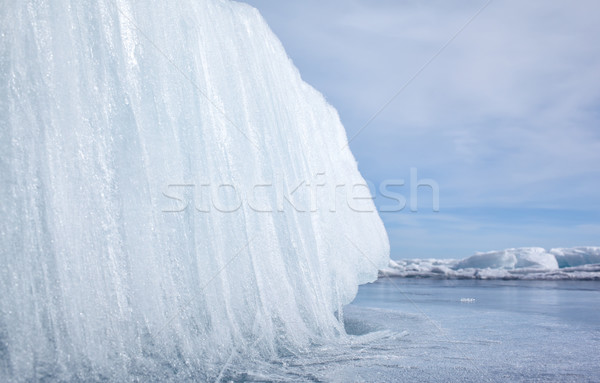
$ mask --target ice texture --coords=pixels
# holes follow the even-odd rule
[[[558,263],[559,267],[570,267],[583,266],[589,264],[600,264],[600,247],[578,247],[574,248],[559,248],[551,249],[550,253],[554,255]]]
[[[371,200],[364,200],[360,213],[345,203],[325,204],[327,197],[310,211],[298,209],[275,193],[264,193],[251,207],[247,185],[281,184],[291,197],[307,200],[306,193],[291,194],[296,186],[364,184],[337,113],[317,90],[306,84],[258,12],[246,4],[216,0],[147,1],[2,1],[0,25],[0,216],[0,381],[75,380],[84,381],[215,380],[230,368],[243,369],[345,335],[340,309],[354,298],[359,284],[374,280],[389,260],[389,242]],[[212,208],[208,214],[197,198],[199,184],[232,184],[247,194],[234,195],[221,188],[220,206],[237,206],[238,198],[244,201],[236,210]],[[173,191],[169,184],[197,185]],[[266,213],[264,206],[278,207]]]
[[[379,273],[383,276],[435,278],[446,279],[525,279],[548,280],[600,280],[600,247],[585,247],[552,249],[548,251],[542,248],[532,247],[528,248],[514,248],[498,251],[479,253],[461,260],[451,259],[408,259],[393,261]]]
[[[474,268],[484,268],[511,269],[531,267],[535,268],[554,269],[558,268],[557,260],[553,255],[548,253],[545,249],[536,247],[530,248],[515,248],[498,251],[479,253],[458,262],[455,267],[459,269]]]

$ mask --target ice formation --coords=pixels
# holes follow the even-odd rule
[[[559,267],[571,267],[584,266],[590,264],[600,264],[600,247],[578,247],[576,248],[559,248],[551,249],[550,253],[555,256]]]
[[[319,197],[327,186],[363,184],[336,110],[315,89],[304,83],[281,45],[256,10],[244,4],[221,0],[132,2],[127,0],[51,1],[10,1],[1,3],[0,86],[0,239],[0,380],[53,380],[208,379],[222,378],[224,369],[295,352],[327,339],[345,336],[340,307],[352,300],[360,283],[371,281],[388,261],[389,246],[385,230],[370,200],[363,200],[362,212],[343,201],[343,188],[334,188],[334,197]],[[207,188],[216,200],[206,201]]]
[[[555,257],[551,254],[547,253],[545,249],[535,247],[533,248],[527,248],[509,249],[501,251],[495,251],[482,253],[478,253],[470,257],[460,261],[456,264],[455,268],[460,269],[475,268],[508,269],[531,268],[555,269],[559,267]]]
[[[387,268],[382,269],[380,274],[385,276],[454,279],[512,279],[565,280],[600,280],[600,247],[559,248],[548,251],[542,248],[532,247],[530,248],[514,248],[498,251],[479,253],[462,260],[450,259],[407,259],[395,261],[391,261]]]

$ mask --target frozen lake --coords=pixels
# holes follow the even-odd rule
[[[358,374],[356,381],[391,381],[397,379],[416,379],[422,381],[456,380],[469,381],[599,381],[600,375],[600,282],[588,281],[505,281],[409,279],[379,279],[376,283],[361,286],[356,300],[346,308],[345,318],[349,332],[362,333],[375,330],[387,330],[404,335],[398,338],[382,339],[380,351],[375,347],[365,351],[366,358],[371,360],[370,364],[357,361],[350,370]],[[333,374],[330,380],[344,380]]]
[[[344,309],[347,332],[353,335],[337,344],[316,345],[305,351],[246,369],[246,373],[226,376],[225,381],[395,382],[401,381],[522,382],[556,381],[567,382],[600,381],[600,281],[515,281],[493,280],[447,280],[392,278],[361,286],[355,301]]]

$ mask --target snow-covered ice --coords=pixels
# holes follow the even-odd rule
[[[345,336],[340,309],[354,298],[359,284],[374,280],[390,258],[386,232],[370,200],[363,201],[370,212],[357,212],[341,202],[332,213],[324,200],[314,212],[299,211],[264,186],[279,183],[290,193],[298,185],[363,183],[337,113],[317,91],[303,81],[282,46],[256,10],[244,4],[220,0],[196,0],[136,2],[127,0],[44,1],[2,1],[0,21],[0,238],[0,380],[76,380],[213,380],[231,366],[242,368]],[[218,205],[206,214],[204,201],[196,201],[204,184],[223,185]],[[227,185],[234,185],[241,194],[231,194]],[[264,209],[283,204],[283,211]],[[260,195],[250,205],[249,193]],[[304,191],[292,196],[306,199]]]
[[[479,253],[461,260],[451,259],[408,259],[391,261],[387,268],[380,271],[380,275],[385,276],[460,279],[500,279],[575,280],[600,280],[600,247],[557,248],[548,251],[542,248],[533,247],[529,248],[514,248],[498,251]]]

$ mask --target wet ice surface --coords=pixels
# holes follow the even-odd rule
[[[406,333],[396,341],[382,341],[380,358],[368,368],[358,368],[362,381],[393,380],[397,378],[425,380],[512,381],[583,381],[600,379],[598,348],[600,344],[600,282],[504,281],[463,281],[384,279],[372,284],[362,286],[356,299],[346,310],[346,319],[350,330],[364,326]]]
[[[279,360],[280,366],[261,367],[263,380],[291,380],[337,382],[450,381],[598,381],[600,377],[600,356],[597,351],[600,345],[600,282],[593,281],[500,281],[408,279],[381,279],[375,283],[362,286],[355,301],[344,309],[347,331],[354,334],[345,344],[316,347],[304,353]],[[262,375],[249,373],[235,380],[260,380]]]

